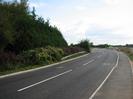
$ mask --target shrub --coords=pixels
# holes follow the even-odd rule
[[[18,56],[15,54],[11,52],[0,52],[0,71],[7,70],[5,69],[11,70],[9,69],[15,68],[14,65],[15,64],[20,62]]]
[[[58,48],[48,46],[48,47],[45,48],[48,49],[48,52],[51,57],[52,57],[52,61],[59,61],[62,57],[64,54],[63,50]]]
[[[59,61],[60,59],[61,61],[61,57],[62,58],[64,53],[62,49],[49,46],[45,47],[47,48],[37,48],[33,50],[24,51],[23,54],[21,54],[23,61],[24,64],[47,64]]]
[[[14,70],[18,68],[29,67],[27,66],[33,65],[37,65],[41,64],[41,65],[43,64],[44,65],[56,62],[60,60],[61,60],[62,56],[63,58],[64,52],[62,49],[49,46],[45,47],[47,48],[37,48],[32,50],[22,51],[24,52],[18,55],[15,54],[11,52],[0,52],[0,72],[3,71],[8,70],[6,71],[10,70]]]
[[[89,40],[81,40],[79,44],[80,47],[83,48],[88,52],[92,51],[90,49],[90,44]]]
[[[64,55],[68,55],[73,54],[79,52],[84,51],[84,49],[77,46],[68,46],[70,47],[63,48],[64,52]]]
[[[21,55],[20,53],[21,60],[22,58],[22,63],[25,64],[37,64],[38,60],[37,56],[36,55],[36,51],[34,50],[27,50],[29,51],[24,51]]]

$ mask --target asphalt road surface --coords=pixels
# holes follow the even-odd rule
[[[114,51],[116,50],[106,49],[98,49],[96,50],[95,50],[90,54],[84,57],[71,61],[43,69],[18,75],[4,78],[0,79],[0,99],[133,99],[133,77],[132,72],[131,65],[126,55],[120,52]]]

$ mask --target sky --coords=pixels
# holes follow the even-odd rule
[[[84,39],[88,39],[95,44],[101,44],[106,43],[115,45],[118,44],[133,44],[133,0],[29,0],[29,5],[32,9],[33,5],[36,9],[36,14],[43,17],[45,19],[50,19],[51,26],[52,25],[53,25],[57,26],[62,33],[64,37],[67,41],[69,44],[74,43],[74,44],[79,42],[80,40]]]

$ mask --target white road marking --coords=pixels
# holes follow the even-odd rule
[[[58,77],[68,73],[72,71],[72,69],[69,70],[64,72],[52,77],[46,79],[33,84],[25,87],[18,90],[17,89],[18,92],[23,91],[32,87],[40,84],[46,82],[50,80]]]
[[[101,88],[107,80],[114,70],[118,65],[119,61],[119,54],[117,52],[117,58],[115,66],[111,69],[111,70],[104,80],[100,85],[93,93],[89,98],[89,99],[93,99],[96,94]]]
[[[103,55],[99,55],[98,57],[97,55],[97,58],[101,58],[102,56]]]
[[[108,63],[103,63],[104,66],[110,66],[112,64]]]
[[[0,79],[13,76],[22,74],[35,71],[38,70],[39,70],[51,67],[61,64],[68,62],[73,61],[80,58],[88,56],[90,53],[87,54],[83,55],[81,55],[81,56],[70,59],[59,62],[48,65],[47,65],[40,67],[35,68],[23,71],[18,72],[5,75],[1,76],[0,75]]]
[[[61,67],[56,67],[57,69],[61,69],[65,67],[59,66]]]
[[[84,66],[96,60],[92,59],[92,60],[82,65],[84,65]]]

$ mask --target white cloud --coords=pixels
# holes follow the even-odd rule
[[[46,3],[39,3],[35,2],[37,3],[30,3],[30,6],[31,8],[34,7],[37,9],[47,7],[49,5]]]
[[[121,44],[129,43],[133,43],[133,5],[133,0],[100,0],[98,1],[100,2],[96,3],[97,0],[95,0],[95,3],[90,0],[77,0],[83,2],[81,3],[76,3],[76,1],[75,0],[75,5],[68,4],[56,5],[52,5],[46,9],[49,12],[47,17],[49,17],[51,18],[51,22],[59,27],[66,39],[69,43],[75,43],[82,39],[87,37],[97,44],[102,43]],[[41,15],[45,17],[45,10],[44,11],[39,13]],[[93,31],[97,30],[95,35],[94,35],[90,32],[95,32]],[[107,35],[99,34],[103,32],[103,33]],[[71,0],[69,1],[72,2]]]

